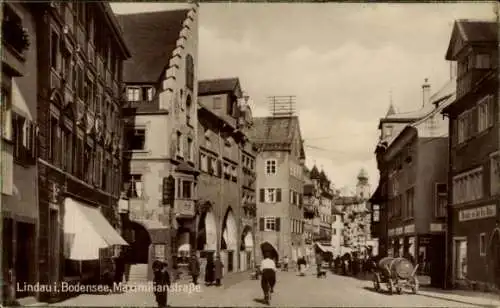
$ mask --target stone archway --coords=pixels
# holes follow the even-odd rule
[[[215,215],[209,210],[200,214],[198,217],[196,247],[197,250],[202,251],[211,251],[213,252],[217,250],[217,227]]]
[[[221,235],[221,245],[220,247],[221,251],[225,251],[221,255],[226,268],[227,272],[231,272],[238,268],[237,266],[238,262],[238,231],[236,221],[231,207],[229,207],[224,217]]]
[[[231,208],[229,208],[226,213],[223,224],[221,236],[222,236],[221,241],[221,249],[224,250],[237,251],[237,226],[235,217]]]
[[[241,236],[240,243],[240,271],[244,271],[254,267],[254,237],[251,226],[246,225],[243,229]]]

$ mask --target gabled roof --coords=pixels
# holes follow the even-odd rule
[[[298,118],[296,115],[291,117],[258,117],[254,118],[254,124],[249,137],[254,143],[261,144],[273,144],[277,143],[288,144],[292,143],[299,125]]]
[[[216,79],[207,80],[203,80],[199,81],[198,86],[198,95],[209,95],[221,93],[236,92],[240,90],[240,85],[239,78],[235,77],[230,78]]]
[[[158,81],[169,61],[174,51],[189,10],[183,9],[184,10],[163,11],[121,15],[116,16],[123,30],[125,40],[131,51],[132,57],[129,61],[125,61],[123,71],[123,78],[125,83],[154,83]]]
[[[310,178],[313,179],[320,179],[320,174],[316,166],[314,165],[310,172]]]
[[[445,56],[446,60],[455,60],[455,56],[463,48],[465,44],[486,43],[493,43],[498,41],[498,23],[494,21],[480,20],[461,19],[455,21],[447,51]],[[462,46],[457,46],[457,42],[463,42]]]

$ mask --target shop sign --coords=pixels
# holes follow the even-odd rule
[[[486,205],[488,206],[477,207],[477,208],[461,210],[459,213],[459,221],[462,222],[467,221],[487,218],[496,216],[496,205]]]
[[[420,245],[426,245],[430,244],[430,242],[431,238],[429,237],[420,237],[418,238],[419,244]]]
[[[404,231],[405,234],[410,234],[415,232],[415,226],[416,225],[413,224],[405,226]]]
[[[396,228],[396,235],[402,235],[403,233],[403,227],[400,227]]]
[[[444,231],[444,224],[438,223],[431,223],[430,226],[430,231],[433,232],[439,232]]]

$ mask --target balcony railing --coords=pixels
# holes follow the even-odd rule
[[[195,208],[195,204],[194,200],[190,199],[175,199],[174,202],[174,211],[177,217],[180,218],[190,218],[194,217],[196,213]]]

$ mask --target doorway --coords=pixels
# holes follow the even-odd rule
[[[35,264],[34,260],[36,260],[35,249],[35,225],[33,224],[21,222],[17,222],[16,225],[17,232],[15,269],[16,273],[16,283],[21,286],[26,285],[34,285],[35,279]],[[16,288],[16,298],[20,298],[33,295],[33,292],[22,290],[25,288]]]
[[[149,258],[149,248],[151,244],[151,239],[148,231],[143,226],[136,222],[131,221],[132,236],[132,240],[130,244],[130,264],[148,264]]]

